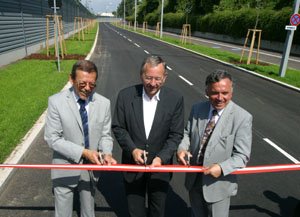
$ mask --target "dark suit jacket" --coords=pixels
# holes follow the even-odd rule
[[[116,104],[112,127],[116,139],[123,150],[122,157],[122,163],[127,164],[135,164],[132,155],[132,151],[136,148],[142,149],[148,151],[148,158],[147,163],[151,164],[153,159],[157,156],[161,158],[163,164],[171,164],[172,158],[183,136],[184,124],[184,106],[183,97],[175,91],[166,87],[162,87],[160,93],[155,115],[150,133],[148,139],[146,139],[143,117],[143,100],[142,96],[143,90],[143,85],[141,84],[126,88],[120,91]],[[124,173],[125,181],[130,182],[143,175],[141,173]],[[151,174],[153,178],[169,181],[170,177],[170,174],[164,173]]]

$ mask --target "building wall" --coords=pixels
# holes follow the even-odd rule
[[[38,51],[45,46],[46,36],[46,15],[53,15],[54,13],[53,9],[49,8],[48,1],[46,0],[1,0],[0,3],[0,66],[5,65]],[[65,35],[67,36],[73,32],[74,17],[92,18],[90,12],[77,0],[62,0],[62,7],[57,12],[57,14],[62,16],[64,31]],[[54,26],[53,19],[49,19],[49,35],[52,39],[54,35]],[[53,39],[49,41],[53,44]]]

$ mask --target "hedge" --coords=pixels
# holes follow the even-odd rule
[[[193,31],[207,32],[219,34],[223,34],[237,38],[243,38],[246,36],[248,29],[253,29],[256,23],[257,13],[256,9],[246,8],[235,11],[220,11],[208,14],[204,16],[189,16],[189,22]],[[276,11],[269,9],[263,9],[259,11],[259,18],[257,28],[262,30],[262,39],[272,41],[284,42],[286,37],[287,32],[284,27],[289,24],[289,20],[292,13],[291,8],[283,8],[282,10]],[[185,23],[185,15],[181,13],[166,13],[164,16],[164,27],[177,28],[181,29],[183,24]],[[156,13],[146,14],[145,20],[151,25],[156,25],[156,22],[160,19],[159,14]],[[299,31],[295,31],[293,43],[296,44],[300,44],[300,35]]]

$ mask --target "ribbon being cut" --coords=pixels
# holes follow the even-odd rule
[[[186,173],[193,172],[203,172],[205,169],[201,166],[194,166],[172,165],[166,165],[158,167],[152,167],[141,165],[133,165],[121,164],[107,165],[85,164],[64,164],[66,165],[60,164],[0,164],[0,168],[9,168],[32,169],[50,169],[73,170],[87,170],[110,171],[117,171],[124,172],[122,171],[137,172],[188,172]],[[231,174],[246,174],[263,173],[276,172],[295,171],[300,170],[300,164],[283,164],[279,165],[274,165],[252,166],[241,169],[239,169]]]

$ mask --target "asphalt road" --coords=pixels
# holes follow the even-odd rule
[[[251,40],[251,38],[248,39],[248,42],[246,47],[240,45],[228,43],[210,39],[206,39],[198,37],[191,37],[191,42],[194,44],[200,44],[217,50],[221,50],[228,51],[234,53],[235,53],[241,56],[243,49],[244,51],[244,55],[243,57],[247,59],[249,54],[249,48]],[[258,52],[258,62],[263,63],[275,64],[280,66],[282,57],[283,55],[283,50],[280,52],[269,51],[260,49],[261,50],[257,51],[257,42],[256,40],[256,44],[254,46],[252,55],[252,59],[256,59],[257,52]],[[289,55],[288,64],[288,68],[292,68],[295,69],[300,70],[300,57],[298,56],[293,55]],[[164,32],[164,35],[167,35],[173,37],[178,38],[181,36],[180,35],[168,32]]]
[[[91,59],[97,64],[100,74],[96,91],[111,99],[113,112],[118,91],[122,88],[139,82],[139,69],[143,58],[150,54],[157,54],[162,56],[168,64],[169,72],[166,85],[178,90],[185,96],[185,118],[187,118],[192,104],[197,101],[206,99],[204,95],[204,79],[208,74],[216,69],[224,69],[230,71],[235,81],[233,100],[253,114],[254,119],[253,128],[253,143],[251,159],[249,166],[258,165],[283,164],[297,163],[300,158],[299,142],[300,138],[300,93],[296,91],[257,77],[240,70],[148,38],[105,24],[100,24],[100,35],[95,52]],[[300,192],[299,188],[300,172],[289,172],[243,175],[239,176],[239,191],[237,196],[232,198],[230,217],[280,217],[291,217],[296,206],[300,201]],[[20,170],[16,171],[12,178],[0,195],[0,216],[26,217],[53,216],[54,210],[53,199],[51,188],[50,173],[46,170]],[[99,183],[96,198],[96,216],[121,217],[127,217],[126,205],[121,173],[115,172],[103,172],[103,176]],[[188,197],[183,184],[184,174],[174,174],[167,202],[166,216],[170,217],[177,216],[189,216],[190,211]],[[23,163],[51,163],[51,153],[40,134]],[[115,157],[120,161],[121,151],[116,142],[114,150]],[[78,205],[76,200],[73,216],[77,216]],[[273,147],[282,148],[281,152]]]

